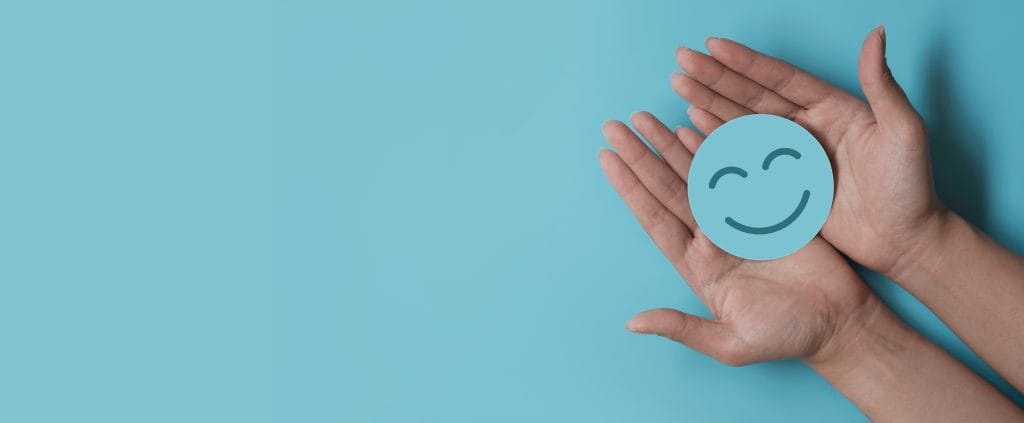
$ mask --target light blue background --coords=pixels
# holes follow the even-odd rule
[[[729,36],[789,59],[847,88],[855,88],[856,57],[865,32],[885,21],[892,68],[931,126],[940,192],[952,206],[1016,251],[1024,251],[1024,167],[1024,126],[1020,72],[1021,6],[999,2],[927,3],[785,1],[504,3],[274,2],[263,1],[65,2],[3,2],[0,10],[0,421],[286,421],[290,422],[649,421],[862,421],[852,405],[798,361],[730,368],[667,341],[627,333],[621,326],[633,313],[656,305],[703,311],[606,182],[596,163],[600,122],[646,108],[673,124],[685,122],[684,104],[668,89],[675,45],[700,46],[707,35]],[[890,283],[873,276],[870,282],[905,319],[1010,392],[922,306]]]

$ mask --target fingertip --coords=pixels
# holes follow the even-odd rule
[[[686,126],[679,125],[674,128],[673,132],[677,137],[680,141],[684,141],[690,134],[688,132],[689,128],[685,127]]]
[[[670,86],[676,93],[681,95],[681,89],[684,84],[685,77],[683,73],[676,71],[672,73],[670,79]]]
[[[602,132],[606,132],[610,125],[612,124],[613,120],[604,120],[606,121],[602,122],[601,127]]]
[[[638,127],[646,125],[650,121],[654,118],[653,114],[647,111],[641,110],[633,113],[630,117],[634,127]]]
[[[873,28],[867,35],[865,39],[865,46],[870,46],[876,44],[884,50],[885,40],[885,32],[883,23]]]
[[[719,37],[709,37],[706,41],[706,46],[712,57],[727,62],[732,63],[739,60],[735,55],[742,55],[751,49],[742,44],[727,38]]]
[[[676,58],[677,64],[686,74],[693,75],[706,75],[713,71],[714,66],[708,61],[712,59],[708,54],[687,48],[680,54]]]
[[[653,334],[665,336],[666,332],[678,319],[681,316],[685,317],[686,315],[680,311],[668,308],[657,308],[646,310],[636,314],[626,324],[627,330],[635,333],[644,334]]]
[[[690,76],[685,74],[679,73],[679,75],[673,79],[672,84],[673,90],[681,97],[688,101],[690,101],[696,96],[700,94],[702,85],[697,80]]]
[[[675,130],[676,136],[684,146],[691,154],[695,154],[704,138],[695,130],[691,128],[683,126],[678,126]]]
[[[616,120],[612,119],[613,120],[607,120],[602,123],[601,130],[606,137],[614,130],[620,125],[622,125],[622,123]]]
[[[885,45],[883,35],[883,27],[880,25],[870,31],[865,38],[858,62],[858,71],[862,84],[866,82],[870,83],[876,81],[883,76],[886,70],[885,59]]]
[[[626,323],[625,328],[629,331],[635,333],[641,334],[645,334],[650,333],[648,326],[642,320],[643,313],[640,313],[632,318]]]
[[[630,116],[630,122],[632,123],[633,127],[639,130],[642,125],[643,127],[643,113],[645,112],[639,111],[634,111]]]
[[[610,175],[610,171],[612,164],[612,158],[615,154],[613,150],[605,147],[600,147],[598,150],[598,160],[600,165],[606,174]]]
[[[880,23],[877,29],[878,36],[880,40],[883,55],[884,57],[886,46],[886,34],[884,24]]]
[[[723,42],[727,41],[727,39],[715,36],[710,36],[705,39],[705,45],[708,49],[710,53],[711,49],[717,46],[721,46]]]
[[[638,329],[634,326],[632,319],[625,324],[625,328],[626,330],[634,333],[638,333]]]
[[[676,52],[676,61],[678,66],[688,72],[690,72],[697,62],[697,55],[702,54],[687,47],[679,47]]]
[[[633,111],[629,116],[631,122],[635,124],[638,118],[639,117],[640,117],[643,112],[641,111]]]
[[[716,61],[722,54],[722,46],[718,38],[709,38],[705,43],[706,47],[708,51],[711,56],[716,58]]]

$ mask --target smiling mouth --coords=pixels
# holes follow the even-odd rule
[[[742,224],[729,217],[724,218],[726,223],[735,229],[746,233],[758,235],[770,234],[778,231],[788,226],[796,220],[805,208],[809,199],[809,190],[804,190],[800,202],[792,213],[785,219],[775,224],[764,227],[755,227]]]

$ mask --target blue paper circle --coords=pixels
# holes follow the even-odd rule
[[[745,116],[729,121],[708,135],[695,154],[688,177],[688,193],[691,207],[697,224],[715,245],[738,257],[757,260],[770,260],[791,254],[810,242],[822,227],[830,211],[834,193],[833,172],[826,153],[818,141],[801,126],[787,119],[771,115],[758,114]]]

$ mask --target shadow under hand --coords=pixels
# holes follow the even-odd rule
[[[943,203],[971,223],[983,230],[987,230],[987,186],[983,170],[984,150],[986,146],[984,132],[974,125],[980,120],[962,105],[966,103],[957,92],[958,86],[952,79],[952,66],[948,44],[943,35],[931,45],[926,62],[929,71],[925,84],[924,106],[920,109],[927,124],[936,191]]]

